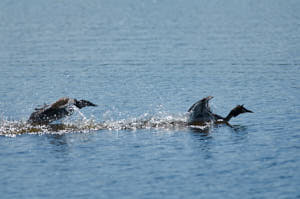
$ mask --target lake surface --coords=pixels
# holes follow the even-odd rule
[[[144,1],[131,0],[115,1],[79,1],[40,1],[36,0],[20,1],[1,0],[0,5],[0,188],[1,198],[185,198],[300,198],[300,83],[300,1],[213,1],[184,0]],[[88,100],[100,106],[82,109],[70,117],[58,122],[66,125],[59,129],[39,128],[36,132],[26,125],[26,121],[34,108],[45,103],[51,103],[64,96]],[[224,116],[237,104],[243,104],[255,113],[242,115],[230,121],[234,128],[224,126],[212,127],[206,132],[175,123],[186,122],[188,108],[196,101],[209,95],[215,96],[210,105],[214,112]]]

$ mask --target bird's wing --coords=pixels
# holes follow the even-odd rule
[[[36,111],[44,110],[48,108],[50,106],[46,104],[45,104],[43,105],[42,105],[38,107],[35,108]]]
[[[196,106],[199,106],[201,102],[201,100],[198,101],[191,106],[188,110],[188,112],[190,112],[194,110]]]
[[[51,107],[53,109],[57,109],[62,108],[68,105],[69,102],[69,98],[65,97],[63,98],[61,98],[52,104]]]

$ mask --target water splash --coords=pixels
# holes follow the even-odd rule
[[[77,120],[73,120],[67,119],[58,124],[40,125],[33,126],[29,124],[25,121],[10,121],[5,119],[0,120],[0,135],[9,136],[14,137],[14,136],[26,133],[33,134],[61,134],[75,132],[86,132],[102,130],[128,130],[147,129],[151,129],[155,128],[171,130],[185,128],[187,127],[187,114],[170,114],[159,112],[158,114],[150,115],[148,112],[139,117],[119,120],[108,120],[101,122],[99,122],[92,118],[88,119],[81,113],[79,118]]]

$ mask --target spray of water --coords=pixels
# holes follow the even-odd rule
[[[105,121],[100,122],[92,118],[89,119],[85,117],[83,113],[81,113],[79,109],[74,109],[80,117],[75,120],[69,119],[75,117],[69,117],[64,120],[60,123],[56,123],[47,125],[39,125],[33,126],[29,124],[24,120],[18,121],[12,121],[5,119],[0,119],[0,135],[7,136],[14,136],[26,133],[31,134],[60,134],[76,132],[86,132],[104,130],[126,130],[149,129],[162,129],[171,130],[178,129],[187,128],[187,122],[188,114],[169,114],[165,112],[161,112],[154,114],[145,113],[139,117],[117,120],[110,119]],[[202,129],[207,128],[207,126],[203,127],[196,127]]]

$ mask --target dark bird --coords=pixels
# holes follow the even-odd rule
[[[50,105],[46,105],[46,103],[43,107],[37,108],[35,108],[35,111],[31,114],[29,119],[28,120],[29,123],[35,125],[46,125],[52,122],[60,119],[66,116],[69,116],[73,114],[74,110],[76,107],[80,109],[87,106],[98,106],[86,100],[79,100],[71,98],[65,97],[63,97],[58,100],[52,104]]]
[[[196,125],[203,126],[210,122],[212,122],[216,124],[226,124],[230,126],[231,126],[228,122],[232,117],[236,117],[240,114],[245,113],[253,113],[253,112],[247,109],[242,105],[238,105],[230,111],[230,113],[225,117],[212,113],[209,106],[209,101],[213,98],[212,96],[208,96],[208,97],[202,99],[198,101],[189,108],[188,112],[190,113],[188,123],[190,125]]]

